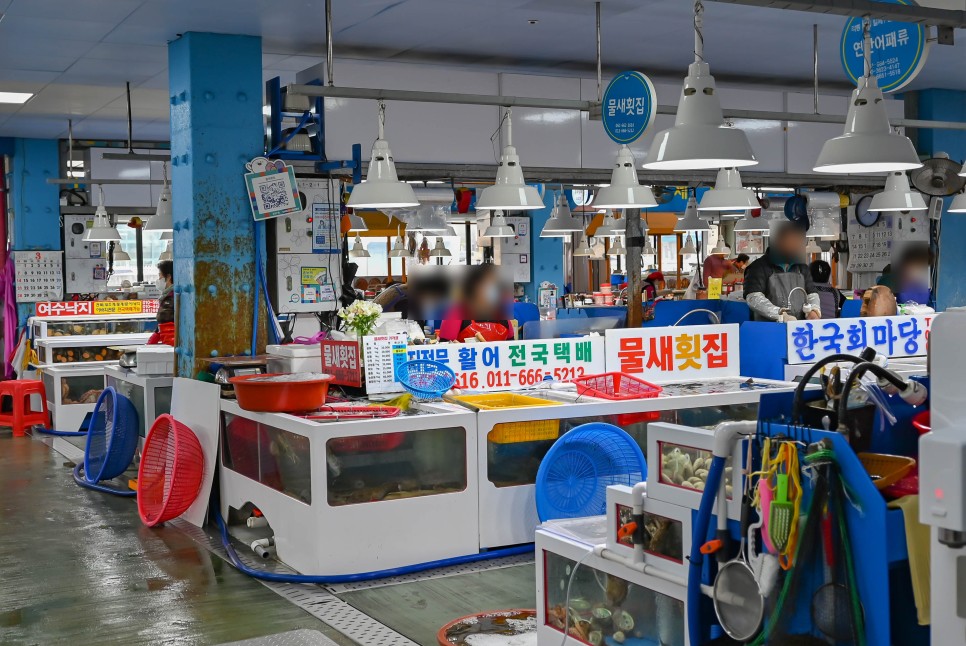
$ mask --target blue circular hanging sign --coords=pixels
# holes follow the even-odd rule
[[[654,118],[656,111],[656,94],[654,86],[647,76],[637,71],[626,71],[618,74],[610,81],[603,95],[602,102],[602,121],[607,135],[617,144],[628,144],[638,139],[647,129]]]
[[[920,24],[872,19],[870,28],[871,42],[871,70],[883,92],[894,92],[908,85],[918,74],[924,65],[928,54],[927,28]],[[863,18],[854,16],[847,21],[842,33],[840,48],[842,64],[848,77],[855,83],[864,75],[863,38]],[[907,5],[913,3],[908,0],[879,0],[886,3]]]

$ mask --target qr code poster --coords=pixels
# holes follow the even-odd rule
[[[255,221],[264,220],[302,211],[303,207],[300,197],[293,168],[288,166],[283,161],[257,157],[245,166],[250,172],[245,174],[245,178]]]

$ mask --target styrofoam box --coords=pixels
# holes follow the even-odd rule
[[[173,347],[165,345],[150,345],[137,348],[137,365],[135,371],[137,375],[142,376],[162,375],[166,376],[170,376],[174,374],[175,355]]]
[[[321,353],[321,346],[317,344],[293,344],[289,345],[266,345],[266,353],[269,357],[267,366],[270,373],[322,372]]]

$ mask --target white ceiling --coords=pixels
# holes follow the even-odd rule
[[[167,42],[188,30],[262,35],[264,78],[280,75],[292,81],[294,73],[321,62],[324,51],[324,0],[0,0],[0,90],[33,92],[37,95],[23,106],[0,105],[0,136],[65,137],[67,118],[73,118],[75,136],[83,138],[125,138],[124,82],[132,82],[136,139],[168,139]],[[335,50],[338,57],[430,62],[565,74],[590,74],[594,64],[593,0],[334,0]],[[823,85],[841,85],[845,81],[837,55],[837,42],[845,19],[840,17],[706,2],[706,55],[719,81],[810,85],[812,69],[812,23],[820,25],[820,75]],[[688,0],[603,0],[603,58],[607,69],[638,68],[657,78],[681,78],[692,57],[691,4]],[[966,33],[960,30],[956,47],[933,46],[926,67],[911,89],[934,87],[966,89]]]

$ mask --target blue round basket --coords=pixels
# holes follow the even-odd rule
[[[647,479],[647,466],[643,453],[634,439],[619,427],[604,423],[589,423],[577,427],[566,433],[554,443],[543,459],[537,473],[535,491],[538,516],[541,521],[564,518],[574,518],[606,514],[606,487],[613,485],[634,485]]]
[[[446,365],[438,362],[420,359],[421,360],[413,360],[400,364],[396,369],[396,378],[406,391],[413,395],[416,399],[429,400],[438,399],[455,384],[455,373]]]
[[[138,442],[138,414],[132,402],[126,397],[117,394],[113,387],[106,387],[98,398],[91,420],[87,437],[84,462],[84,477],[91,484],[121,476],[128,468],[134,457]]]

